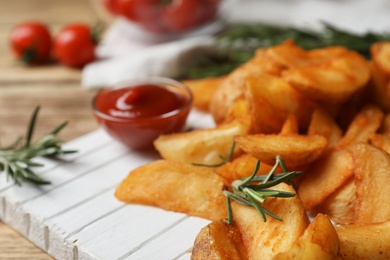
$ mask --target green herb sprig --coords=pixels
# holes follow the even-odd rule
[[[13,144],[7,147],[1,148],[0,146],[0,173],[3,172],[7,175],[7,180],[10,176],[17,185],[21,185],[21,181],[24,180],[32,182],[36,184],[50,184],[50,182],[37,175],[31,168],[36,167],[42,167],[44,164],[33,162],[33,158],[42,156],[49,157],[54,157],[61,155],[78,152],[74,150],[64,150],[60,147],[63,142],[64,141],[55,137],[67,124],[67,122],[62,123],[48,134],[35,143],[31,143],[36,121],[40,107],[38,105],[35,109],[30,120],[25,139],[22,137],[17,138]]]
[[[255,176],[260,168],[260,160],[258,160],[252,175],[247,178],[236,180],[232,183],[232,191],[224,191],[227,200],[228,214],[228,223],[231,224],[233,220],[233,216],[231,202],[231,198],[242,205],[254,207],[260,214],[264,222],[267,220],[266,215],[268,215],[278,220],[282,220],[280,217],[260,205],[265,202],[267,197],[279,197],[283,198],[294,197],[295,193],[269,189],[282,182],[287,181],[289,184],[294,185],[292,179],[297,176],[301,175],[302,171],[288,171],[286,166],[281,157],[277,155],[275,164],[268,174],[265,175]],[[283,173],[274,173],[279,165],[281,166]]]
[[[257,48],[264,48],[280,44],[284,41],[290,39],[294,40],[297,45],[307,50],[329,46],[342,46],[360,53],[368,59],[370,46],[374,43],[380,41],[390,40],[390,32],[381,34],[376,33],[357,34],[343,30],[329,24],[324,23],[323,31],[315,31],[307,29],[288,27],[284,27],[261,23],[240,23],[238,24],[226,24],[223,30],[215,36],[216,42],[215,51],[210,55],[198,56],[197,60],[188,68],[183,73],[182,78],[189,78],[194,79],[198,78],[213,77],[225,75],[252,58]]]

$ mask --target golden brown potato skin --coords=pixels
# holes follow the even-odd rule
[[[249,134],[249,123],[243,120],[236,120],[229,123],[223,124],[211,129],[199,129],[188,132],[178,133],[160,136],[153,142],[156,149],[160,154],[162,158],[172,161],[176,161],[189,164],[193,163],[207,165],[212,165],[221,163],[224,161],[221,157],[227,158],[233,143],[233,138],[238,135]]]
[[[319,64],[312,65],[301,67],[297,67],[289,69],[283,72],[283,78],[299,91],[311,99],[323,102],[340,103],[344,102],[356,92],[364,87],[370,79],[370,69],[367,61],[359,54],[353,51],[349,51],[330,61]]]
[[[354,159],[355,165],[356,202],[355,209],[355,223],[364,224],[378,223],[383,222],[390,221],[390,209],[389,205],[390,189],[389,190],[390,182],[390,156],[385,152],[369,144],[360,143],[354,146],[352,153]]]
[[[274,135],[257,134],[253,135],[243,135],[235,137],[236,145],[245,152],[248,153],[269,165],[274,165],[276,156],[280,155],[288,168],[296,169],[310,164],[319,158],[323,153],[328,144],[327,138],[319,135]]]
[[[378,107],[370,104],[363,107],[355,116],[352,121],[349,125],[344,135],[340,141],[336,146],[339,148],[347,147],[353,145],[357,143],[368,143],[372,135],[377,132],[380,128],[384,117],[383,111]]]
[[[357,225],[357,224],[341,226],[337,226],[336,229],[340,242],[339,259],[357,260],[368,259],[390,259],[390,222],[388,222],[364,225]]]
[[[255,133],[264,133],[268,134],[273,133],[279,133],[288,117],[294,115],[297,121],[299,129],[305,129],[309,123],[314,105],[314,103],[292,87],[290,84],[281,78],[272,75],[257,73],[247,73],[245,85],[245,97],[249,104],[249,110],[252,117]]]
[[[215,173],[212,169],[205,167],[195,166],[174,162],[160,160],[140,167],[132,171],[116,190],[115,195],[119,200],[129,203],[133,203],[154,206],[171,211],[185,213],[192,216],[196,216],[212,220],[218,220],[227,217],[227,209],[226,200],[223,191],[225,188],[224,179]]]
[[[294,244],[291,249],[285,252],[279,254],[272,258],[274,260],[311,260],[313,259],[330,260],[336,259],[339,251],[339,239],[336,231],[332,224],[327,216],[322,214],[318,214],[310,224],[303,234]]]
[[[318,161],[309,168],[303,177],[298,190],[304,205],[307,210],[311,210],[320,204],[330,195],[346,182],[354,173],[354,167],[352,155],[348,150],[342,149],[332,149],[318,160]]]
[[[328,141],[328,148],[332,147],[338,143],[341,139],[343,135],[343,131],[337,123],[333,116],[326,110],[323,108],[316,108],[313,112],[310,123],[308,129],[308,135],[320,135],[326,137]]]
[[[356,188],[354,175],[349,179],[333,193],[328,197],[326,199],[317,210],[326,214],[337,224],[343,225],[350,224],[354,223],[355,217]]]
[[[202,229],[195,239],[194,246],[192,250],[191,260],[247,260],[247,253],[242,241],[240,232],[237,227],[234,223],[228,224],[226,220],[222,218],[222,220],[213,222],[208,225]]]
[[[202,111],[209,112],[209,107],[210,101],[213,95],[223,81],[225,77],[217,77],[213,78],[207,78],[201,79],[187,80],[183,81],[184,84],[189,87],[192,92],[193,96],[193,106],[198,109]]]
[[[237,203],[232,203],[233,211],[233,218],[236,222],[242,235],[243,242],[248,251],[248,259],[270,259],[277,254],[289,250],[298,238],[302,235],[309,224],[309,220],[298,196],[290,198],[269,198],[263,205],[263,207],[277,215],[283,219],[282,221],[267,216],[267,222],[263,221],[259,213],[252,207],[245,206]],[[295,192],[293,188],[285,183],[281,183],[274,187],[277,190],[281,190],[291,192]]]

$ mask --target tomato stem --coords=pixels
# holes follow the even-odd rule
[[[104,24],[99,19],[93,26],[91,30],[91,37],[94,43],[97,44],[100,42],[101,36],[104,29]]]
[[[29,48],[23,51],[23,55],[22,53],[21,59],[24,63],[29,65],[33,63],[33,61],[36,57],[37,55],[35,49],[31,47],[32,48]]]

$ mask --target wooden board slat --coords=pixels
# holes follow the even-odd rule
[[[117,200],[114,196],[114,190],[132,169],[151,161],[159,158],[156,151],[138,151],[129,149],[114,140],[101,129],[66,144],[64,148],[69,149],[80,149],[79,153],[65,156],[64,160],[51,162],[45,160],[45,167],[37,173],[52,182],[49,186],[38,186],[24,182],[22,187],[6,183],[4,179],[0,180],[0,218],[45,251],[58,259],[178,259],[189,255],[188,251],[191,247],[198,231],[210,221],[185,215],[185,214],[170,212],[156,208],[139,205],[127,205]],[[212,127],[212,117],[192,110],[187,127],[192,128],[197,126]]]

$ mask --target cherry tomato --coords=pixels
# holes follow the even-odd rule
[[[11,31],[10,37],[10,41],[11,47],[15,56],[19,58],[28,64],[43,63],[49,60],[51,55],[52,41],[50,33],[48,28],[44,23],[32,21],[19,24]]]
[[[57,36],[54,41],[54,50],[56,58],[62,63],[71,67],[82,67],[96,59],[95,50],[97,45],[97,41],[96,36],[94,36],[91,29],[89,25],[84,24],[80,23],[74,23],[76,24],[71,24],[62,29]]]

